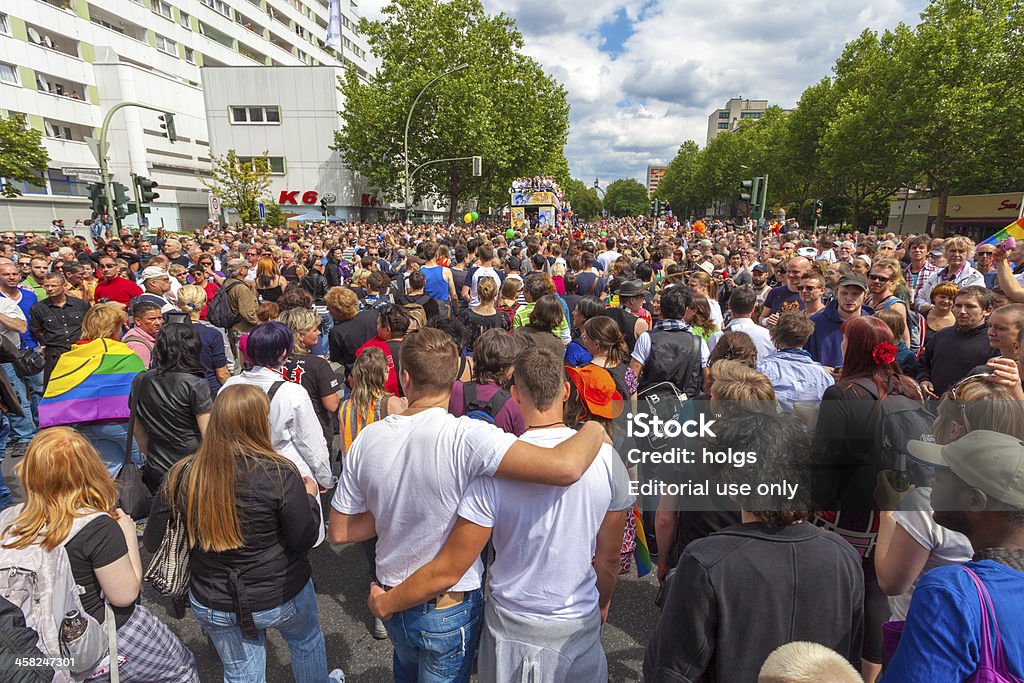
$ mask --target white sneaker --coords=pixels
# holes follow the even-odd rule
[[[338,668],[331,671],[329,675],[329,681],[333,683],[345,683],[346,678],[345,674],[342,669]]]

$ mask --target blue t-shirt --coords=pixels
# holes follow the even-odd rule
[[[919,581],[915,589],[898,649],[885,671],[880,683],[933,683],[941,681],[965,681],[973,675],[980,663],[981,631],[981,604],[973,579],[959,566],[942,566],[927,572]],[[990,560],[966,563],[979,577],[990,594],[1010,671],[1018,677],[1024,675],[1024,623],[1024,573]],[[995,634],[993,630],[991,637],[994,646]]]
[[[31,308],[38,300],[37,294],[29,289],[18,287],[22,298],[16,303],[24,315],[26,320],[29,320],[29,313]],[[38,345],[34,339],[30,330],[28,330],[20,335],[23,348],[36,348]],[[12,298],[7,296],[0,292],[0,296],[7,298]]]

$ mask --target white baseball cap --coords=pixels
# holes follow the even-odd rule
[[[138,278],[137,282],[141,285],[152,279],[156,279],[160,277],[169,277],[167,270],[157,266],[147,266],[141,273]]]
[[[1024,509],[1024,442],[1012,436],[988,430],[975,430],[946,446],[920,441],[910,441],[907,446],[911,456],[926,464],[947,468],[971,487],[979,489],[1000,502]]]

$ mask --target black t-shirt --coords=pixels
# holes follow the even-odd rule
[[[378,312],[373,309],[368,309],[358,313],[354,318],[341,322],[335,321],[335,325],[329,335],[330,361],[345,365],[347,375],[355,361],[356,352],[365,342],[376,336]]]
[[[291,266],[281,267],[281,276],[290,283],[294,283],[299,281],[299,278],[297,274],[297,266]]]
[[[179,460],[195,452],[199,445],[201,436],[195,416],[210,411],[212,407],[210,387],[204,375],[196,375],[180,372],[170,372],[159,374],[157,370],[151,370],[135,376],[132,387],[131,398],[135,405],[137,418],[148,433],[149,447],[144,476],[148,485],[153,489],[173,465]]]
[[[171,264],[177,264],[181,265],[187,269],[191,264],[189,258],[186,254],[182,253],[178,257],[172,258],[168,257]]]
[[[335,394],[339,391],[340,385],[337,376],[326,360],[317,356],[306,354],[291,354],[284,364],[282,374],[287,381],[299,384],[306,390],[311,399],[314,410],[321,424],[326,441],[329,445],[333,437],[333,430],[331,422],[331,415],[323,405],[322,398]]]
[[[129,553],[124,535],[118,523],[111,517],[104,515],[90,521],[65,546],[75,581],[86,590],[80,597],[84,610],[101,624],[105,621],[104,604],[94,570],[107,566]],[[119,629],[131,616],[135,609],[134,604],[127,607],[111,606],[115,616],[115,624]]]
[[[785,285],[778,285],[770,291],[765,300],[764,305],[774,313],[779,313],[802,310],[804,309],[804,303],[800,296],[799,292],[793,292]]]

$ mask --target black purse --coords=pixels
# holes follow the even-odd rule
[[[152,495],[142,479],[140,471],[131,460],[131,455],[136,412],[134,402],[132,402],[127,429],[124,461],[115,479],[119,492],[118,506],[134,520],[144,519],[148,517],[152,506]]]
[[[43,371],[46,365],[45,358],[34,349],[27,348],[18,350],[18,355],[12,364],[16,374],[20,378],[27,379]]]

